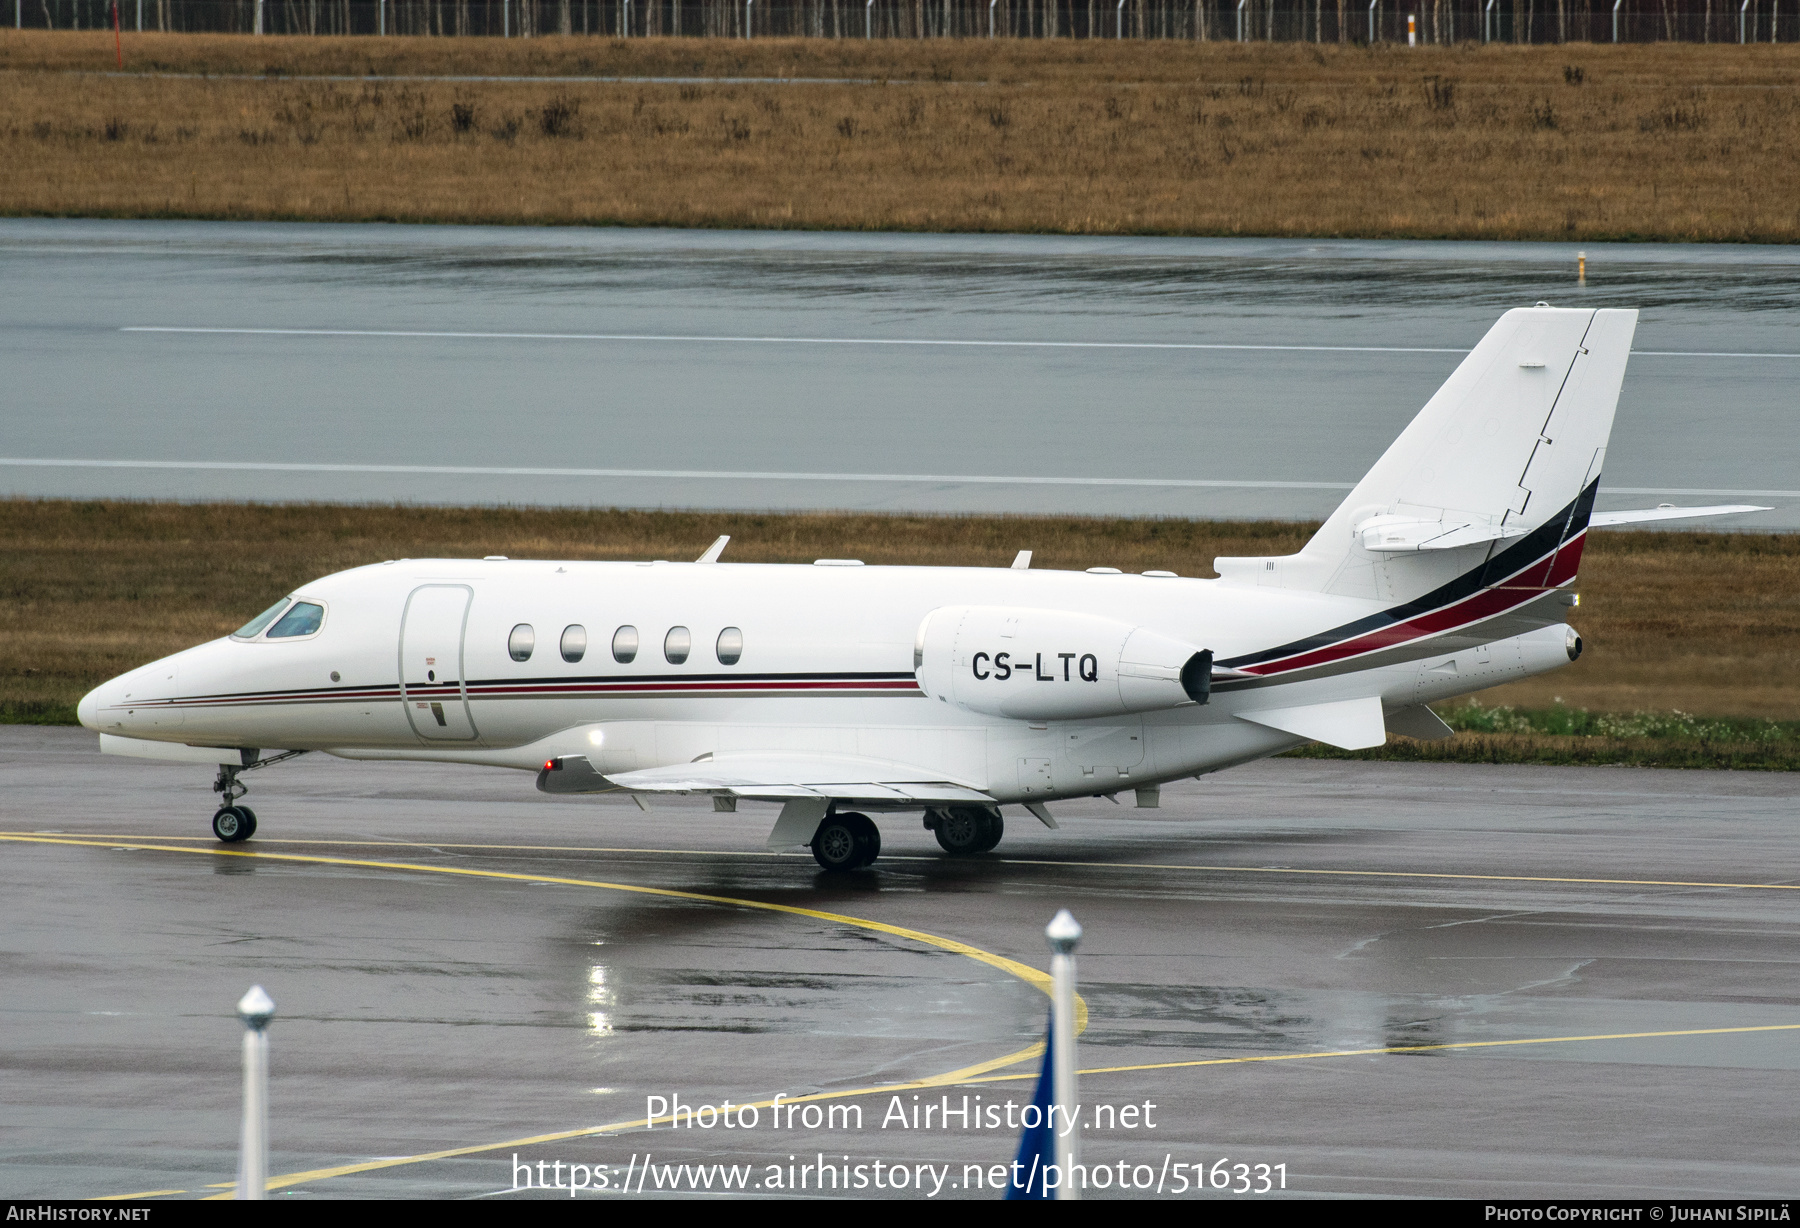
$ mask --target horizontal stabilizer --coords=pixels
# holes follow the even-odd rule
[[[1768,507],[1756,505],[1719,505],[1700,507],[1680,507],[1665,504],[1653,509],[1595,512],[1589,517],[1589,526],[1594,528],[1655,521],[1716,516],[1772,510]]]
[[[1402,708],[1386,715],[1386,725],[1389,732],[1420,740],[1439,740],[1453,736],[1454,730],[1427,706],[1421,704]]]
[[[1367,749],[1385,744],[1386,729],[1380,700],[1376,696],[1297,707],[1236,713],[1236,718],[1344,749]]]

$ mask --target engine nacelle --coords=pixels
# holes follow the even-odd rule
[[[915,646],[915,671],[924,693],[975,713],[1029,720],[1100,718],[1206,702],[1211,687],[1212,653],[1159,633],[1115,619],[1056,610],[985,606],[951,606],[934,610],[921,624]]]

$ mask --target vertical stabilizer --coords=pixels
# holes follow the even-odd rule
[[[1482,568],[1484,585],[1552,587],[1573,578],[1572,558],[1559,559],[1558,548],[1585,532],[1637,321],[1637,311],[1536,308],[1510,310],[1498,321],[1304,548],[1295,556],[1214,561],[1221,575],[1232,581],[1409,603]],[[1538,568],[1521,582],[1520,568]]]

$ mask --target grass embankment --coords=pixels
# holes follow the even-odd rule
[[[1315,527],[1303,524],[1004,517],[941,517],[393,507],[208,505],[11,500],[0,509],[0,721],[70,723],[79,696],[105,677],[230,631],[298,584],[332,571],[395,557],[695,558],[719,533],[733,536],[727,557],[735,561],[808,562],[817,557],[857,557],[871,563],[1005,566],[1019,549],[1032,549],[1037,568],[1167,569],[1207,577],[1215,555],[1290,553]],[[1596,533],[1584,561],[1581,605],[1573,620],[1589,644],[1583,660],[1564,671],[1483,693],[1478,706],[1440,709],[1464,733],[1438,744],[1395,739],[1371,757],[1473,761],[1622,762],[1677,766],[1800,767],[1800,534]],[[1596,716],[1589,713],[1662,713],[1656,716]]]
[[[111,32],[0,31],[0,214],[37,215],[1122,233],[1793,242],[1800,238],[1800,46],[1677,45],[1423,48],[1162,42],[597,39],[248,38],[217,35],[126,35],[127,78],[68,74],[113,68]],[[867,77],[887,84],[683,84],[291,80],[323,74]],[[154,78],[153,71],[257,74],[258,80]]]

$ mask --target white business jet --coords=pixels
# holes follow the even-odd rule
[[[218,765],[215,836],[234,843],[257,830],[240,775],[312,750],[352,759],[452,762],[536,771],[538,789],[557,794],[710,795],[721,812],[745,800],[781,806],[766,845],[809,848],[827,871],[856,870],[877,858],[881,836],[869,813],[918,812],[949,854],[980,854],[1002,838],[1002,807],[1017,805],[1051,828],[1055,801],[1133,791],[1139,807],[1157,805],[1158,785],[1258,759],[1313,740],[1348,749],[1380,746],[1389,732],[1430,739],[1451,732],[1426,704],[1561,667],[1578,657],[1583,641],[1565,622],[1587,530],[1602,525],[1762,509],[1743,506],[1594,513],[1594,503],[1637,312],[1538,308],[1506,312],[1299,554],[1215,560],[1220,579],[1030,569],[1027,551],[1008,568],[889,567],[825,558],[810,566],[721,563],[722,538],[695,563],[405,559],[356,568],[305,585],[232,634],[122,675],[84,697],[78,714],[107,752]]]

